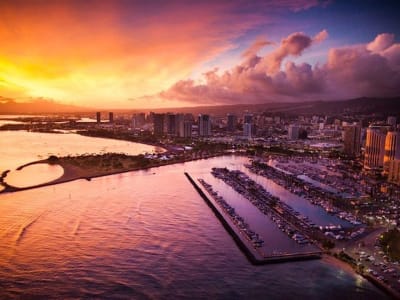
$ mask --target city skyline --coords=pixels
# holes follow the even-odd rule
[[[358,97],[391,97],[400,95],[400,35],[396,12],[398,7],[390,2],[354,1],[343,3],[336,1],[223,1],[212,2],[154,1],[147,3],[140,1],[90,1],[83,3],[76,1],[15,1],[0,4],[1,27],[0,38],[3,42],[0,52],[0,96],[22,102],[42,98],[62,103],[86,107],[113,108],[153,108],[227,104],[283,102],[318,100],[337,100]]]

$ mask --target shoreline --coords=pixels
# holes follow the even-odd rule
[[[368,281],[387,295],[393,298],[394,299],[400,299],[400,293],[395,290],[391,287],[367,273],[361,273],[355,269],[352,265],[345,261],[340,259],[340,258],[335,256],[332,254],[327,253],[323,256],[322,260],[329,264],[330,264],[336,267],[347,271],[351,273],[356,274],[362,277]]]
[[[51,181],[27,187],[16,187],[5,182],[6,176],[10,170],[3,171],[3,176],[0,183],[4,188],[4,189],[0,191],[0,195],[4,193],[11,193],[55,185],[82,179],[89,181],[95,178],[114,175],[154,168],[193,161],[227,155],[226,153],[220,153],[218,154],[210,155],[206,157],[192,158],[169,161],[158,161],[147,166],[139,166],[123,169],[118,169],[107,171],[99,171],[98,174],[82,174],[78,174],[80,170],[76,167],[74,167],[69,164],[62,161],[63,157],[59,158],[57,162],[50,161],[49,158],[27,163],[16,168],[19,171],[26,167],[37,164],[49,164],[58,165],[62,167],[64,171],[63,175],[60,177]],[[77,156],[80,158],[84,158],[84,156]],[[129,157],[136,157],[134,156],[126,156]]]

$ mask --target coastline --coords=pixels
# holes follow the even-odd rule
[[[358,272],[353,266],[337,257],[336,257],[332,254],[325,253],[327,254],[323,255],[322,260],[323,261],[334,266],[338,268],[343,269],[351,273],[356,274],[362,277],[367,280],[386,294],[394,299],[400,299],[400,293],[396,291],[385,283],[376,279],[376,278],[367,273],[363,272],[363,273]]]
[[[89,181],[95,178],[119,174],[130,172],[150,169],[170,165],[182,163],[226,155],[226,153],[217,153],[219,154],[208,155],[207,157],[187,158],[177,160],[163,161],[155,161],[146,166],[137,166],[129,168],[115,169],[107,171],[89,170],[72,166],[71,164],[63,161],[64,157],[58,158],[57,163],[48,158],[32,162],[20,166],[15,170],[21,170],[26,167],[37,164],[41,164],[45,163],[50,164],[59,165],[63,168],[64,172],[62,176],[54,180],[36,185],[25,187],[19,187],[13,186],[4,181],[7,175],[10,170],[4,171],[1,183],[4,187],[4,189],[0,191],[0,195],[3,193],[10,193],[44,187],[68,182],[83,179]],[[84,155],[79,157],[85,159]],[[126,156],[129,157],[136,157],[134,156]]]

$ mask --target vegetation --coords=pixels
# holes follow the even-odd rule
[[[124,131],[112,131],[104,129],[92,129],[88,130],[79,131],[76,133],[86,136],[96,137],[100,137],[112,139],[124,140],[128,141],[141,143],[154,145],[158,144],[158,140],[155,136],[148,132],[143,132],[142,134],[138,135],[134,135],[130,132]]]
[[[335,247],[335,243],[328,239],[324,239],[322,242],[322,244],[321,242],[323,248],[328,250],[333,248]]]
[[[52,155],[48,157],[48,160],[49,164],[57,164],[59,162],[59,158],[57,156],[53,155]]]
[[[354,268],[357,264],[356,260],[344,252],[342,250],[339,254],[335,255],[336,257],[349,264],[353,266]]]

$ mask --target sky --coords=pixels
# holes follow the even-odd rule
[[[14,99],[20,102],[49,99],[66,104],[98,108],[153,108],[246,103],[288,102],[318,100],[336,100],[360,97],[387,97],[400,96],[400,22],[398,16],[400,5],[393,1],[323,1],[311,0],[251,1],[247,0],[181,1],[169,0],[135,1],[102,0],[74,1],[0,0],[0,97]]]

